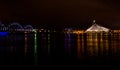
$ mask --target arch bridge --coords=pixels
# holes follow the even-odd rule
[[[12,32],[13,31],[20,32],[24,31],[22,32],[26,31],[29,32],[33,32],[34,30],[33,26],[31,25],[22,26],[21,24],[17,23],[12,23],[6,26],[4,24],[0,23],[0,31],[11,31]]]

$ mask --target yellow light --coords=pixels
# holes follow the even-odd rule
[[[73,33],[78,34],[84,33],[84,30],[73,30]]]

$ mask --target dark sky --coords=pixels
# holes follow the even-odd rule
[[[14,22],[18,22],[23,25],[26,24],[32,24],[33,26],[42,27],[46,26],[51,27],[70,27],[87,28],[92,24],[92,20],[95,19],[96,19],[96,23],[101,25],[112,29],[115,28],[120,28],[120,0],[0,0],[0,20],[4,23],[6,24]]]

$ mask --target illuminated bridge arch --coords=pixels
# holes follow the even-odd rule
[[[34,29],[33,26],[29,25],[27,25],[23,28],[27,31],[32,31]]]
[[[22,27],[23,26],[18,23],[10,23],[12,24],[8,25],[8,29],[11,30],[17,31],[24,30],[24,28]]]
[[[5,25],[0,22],[0,30],[4,31],[6,29]]]

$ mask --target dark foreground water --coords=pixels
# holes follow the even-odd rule
[[[120,60],[120,33],[88,33],[74,34],[70,33],[54,32],[39,32],[31,33],[15,32],[17,33],[0,34],[0,64],[3,65],[16,65],[29,66],[27,65],[33,66],[37,65],[38,66],[42,64],[64,64],[62,65],[69,64],[78,64],[82,65],[97,64],[119,64]]]

